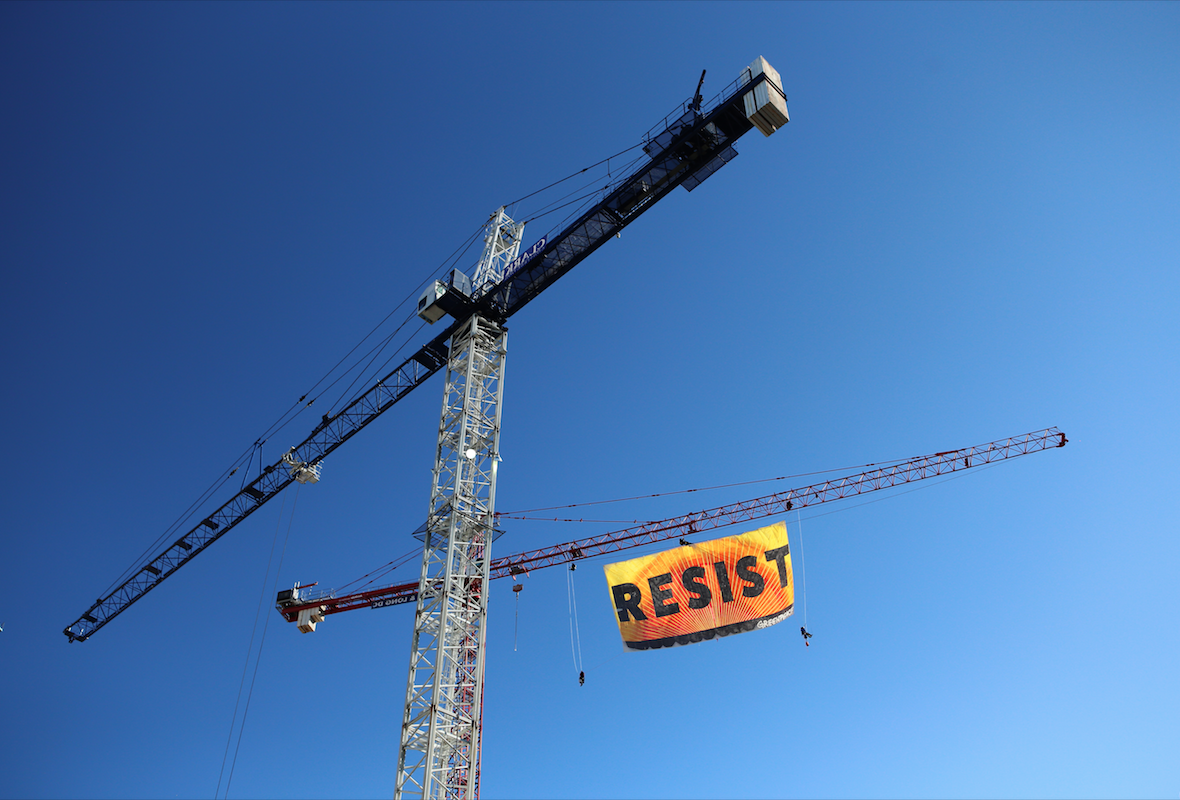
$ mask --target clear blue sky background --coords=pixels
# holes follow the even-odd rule
[[[702,68],[709,98],[759,54],[781,71],[793,122],[770,138],[747,134],[736,159],[690,195],[678,190],[511,320],[499,508],[506,511],[748,481],[943,451],[1057,424],[1070,445],[869,504],[837,503],[803,513],[809,649],[792,621],[771,629],[670,651],[623,655],[598,562],[574,572],[586,685],[575,680],[564,569],[535,572],[520,595],[517,647],[510,583],[493,584],[485,714],[483,797],[1175,797],[1180,790],[1180,541],[1175,520],[1180,279],[1180,6],[1173,3],[913,4],[698,3],[32,4],[0,3],[3,415],[10,425],[1,487],[0,796],[11,798],[210,798],[216,791],[260,596],[270,621],[229,793],[231,797],[389,797],[393,790],[412,612],[406,607],[337,615],[304,636],[272,612],[271,543],[287,544],[279,581],[340,585],[410,551],[427,504],[442,379],[433,379],[326,461],[322,482],[270,504],[85,643],[69,645],[62,633],[217,475],[501,205],[630,146],[693,91]],[[649,520],[758,495],[782,483],[580,510],[579,517]],[[620,525],[513,522],[495,547],[502,554],[599,533]],[[268,463],[301,439],[344,390],[347,379],[265,446]]]

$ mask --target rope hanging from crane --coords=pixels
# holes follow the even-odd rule
[[[569,607],[570,618],[571,652],[573,656],[574,668],[579,674],[579,685],[584,685],[585,675],[581,654],[580,631],[577,616],[576,596],[573,578],[573,573],[576,569],[576,564],[570,562],[570,568],[567,572],[567,599]]]
[[[248,647],[241,680],[235,705],[215,796],[219,794],[235,726],[237,722],[237,714],[253,649],[254,638],[257,630],[257,622],[267,601],[267,585],[270,581],[270,573],[285,506],[285,497],[276,524],[276,530],[273,540],[262,585],[262,592]],[[271,615],[267,614],[259,644],[258,652],[254,659],[254,670],[246,697],[246,701],[238,731],[237,741],[226,784],[227,797],[235,768],[245,724],[255,683]],[[272,596],[275,591],[289,540],[299,494],[299,486],[297,486],[288,523],[288,528],[270,591]]]
[[[803,623],[801,627],[801,634],[803,638],[805,646],[810,646],[808,641],[813,635],[807,631],[807,609],[805,565],[803,538],[803,534],[801,522],[801,511],[797,510],[797,525],[799,533],[799,544],[800,566],[801,585],[803,604],[804,608]]]
[[[513,585],[513,591],[515,598],[515,611],[514,634],[514,652],[517,652],[517,647],[519,624],[519,595],[523,588],[521,584],[518,583]]]

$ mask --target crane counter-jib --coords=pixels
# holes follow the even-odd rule
[[[318,468],[325,457],[445,366],[450,336],[475,314],[494,320],[506,320],[680,184],[690,191],[736,155],[732,143],[756,126],[767,137],[789,120],[779,74],[760,56],[703,109],[691,100],[649,132],[643,147],[648,159],[633,172],[609,186],[604,197],[580,217],[513,264],[510,272],[487,292],[453,306],[454,322],[338,413],[325,415],[308,437],[222,505],[146,561],[133,566],[129,576],[62,631],[70,641],[84,641],[292,483],[318,477]]]

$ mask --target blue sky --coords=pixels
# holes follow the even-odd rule
[[[1180,9],[1174,4],[533,3],[243,4],[0,4],[3,391],[0,408],[12,427],[3,486],[0,797],[212,797],[217,789],[260,596],[271,617],[228,794],[232,797],[390,797],[413,617],[406,607],[339,614],[304,636],[273,613],[271,545],[286,546],[278,581],[340,585],[411,551],[427,506],[442,379],[424,386],[327,459],[322,482],[269,504],[84,644],[60,634],[223,470],[499,207],[629,146],[691,94],[703,68],[709,98],[760,54],[781,72],[793,122],[770,138],[746,134],[736,159],[690,195],[678,189],[511,320],[498,507],[505,511],[727,484],[931,453],[1057,425],[1071,438],[1066,448],[802,515],[811,647],[804,648],[794,624],[670,651],[623,654],[599,563],[533,573],[519,597],[519,634],[510,585],[492,585],[482,783],[484,797],[1171,797],[1180,791],[1179,539],[1174,515],[1180,231]],[[762,494],[759,485],[585,510],[608,519],[656,519]],[[621,525],[515,521],[495,546],[503,554],[605,532]],[[307,434],[347,379],[264,446],[267,463]],[[586,685],[578,687],[571,654],[566,581],[575,579]]]

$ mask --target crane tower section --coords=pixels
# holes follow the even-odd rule
[[[494,513],[507,330],[477,314],[467,319],[452,336],[447,370],[420,579],[400,746],[395,798],[477,798],[487,600]]]
[[[518,256],[524,227],[524,222],[515,222],[505,213],[506,209],[502,206],[491,217],[485,231],[485,248],[473,278],[473,296],[479,298],[486,289],[497,284],[503,279],[506,268]]]

